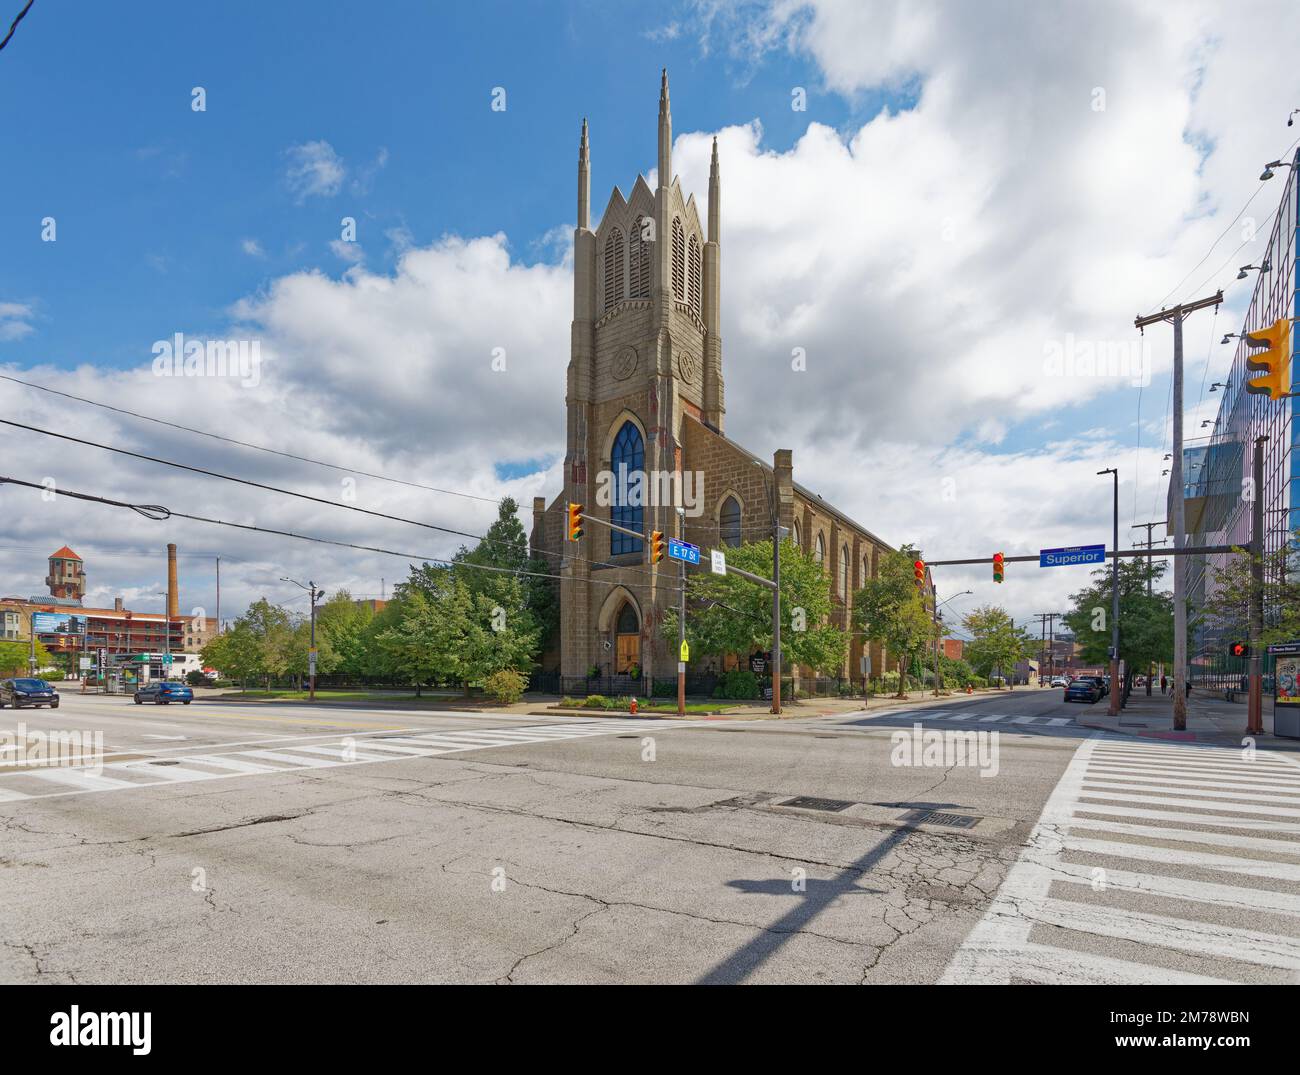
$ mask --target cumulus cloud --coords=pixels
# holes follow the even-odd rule
[[[331,145],[326,140],[317,140],[288,147],[284,154],[288,162],[284,177],[287,185],[299,204],[311,197],[330,197],[338,193],[347,174],[344,162]]]
[[[19,340],[34,331],[31,321],[34,315],[31,306],[25,304],[10,302],[0,302],[0,340]]]

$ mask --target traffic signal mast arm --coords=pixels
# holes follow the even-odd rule
[[[1108,550],[1104,555],[1108,559],[1117,555],[1121,558],[1143,557],[1152,556],[1156,558],[1178,555],[1229,553],[1235,551],[1235,547],[1230,545],[1216,545],[1212,546],[1188,546],[1181,549],[1163,548],[1154,550],[1140,549],[1121,550],[1117,553]],[[927,561],[928,567],[988,564],[991,559],[987,556],[977,558]],[[1004,557],[1002,562],[1028,562],[1037,563],[1041,560],[1038,554]]]

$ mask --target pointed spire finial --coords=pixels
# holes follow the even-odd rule
[[[664,66],[661,75],[661,89],[659,106],[658,159],[659,185],[666,188],[671,182],[671,156],[672,134],[667,70]]]
[[[578,166],[578,201],[577,228],[584,229],[589,226],[590,180],[590,168],[588,124],[585,116],[582,125]]]

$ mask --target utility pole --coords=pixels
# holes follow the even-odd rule
[[[220,597],[220,556],[215,557],[216,565],[216,634],[221,634]]]
[[[1145,528],[1147,532],[1147,542],[1135,542],[1136,545],[1144,546],[1150,551],[1154,545],[1152,533],[1154,527],[1158,525],[1167,527],[1167,521],[1154,521],[1146,523],[1134,524],[1130,527],[1136,529]],[[1147,588],[1148,598],[1152,597],[1152,582],[1153,560],[1152,555],[1147,555]],[[1149,698],[1152,694],[1152,680],[1154,676],[1154,662],[1149,662],[1148,673],[1146,680],[1146,693]]]
[[[782,714],[781,701],[781,683],[782,669],[781,636],[780,571],[780,555],[781,529],[778,515],[773,502],[773,574],[772,627],[773,642],[772,655],[772,699],[771,714],[778,715]]]
[[[316,668],[317,664],[316,637],[315,629],[316,623],[316,605],[318,592],[313,580],[309,580],[310,584],[309,596],[310,600],[310,641],[309,664],[309,700],[315,701]]]
[[[1144,332],[1145,326],[1168,321],[1173,324],[1173,441],[1171,467],[1172,517],[1173,534],[1176,552],[1181,553],[1185,539],[1183,463],[1183,320],[1187,315],[1200,309],[1219,306],[1223,300],[1223,293],[1221,289],[1216,294],[1134,319],[1136,328]],[[1173,713],[1175,730],[1186,730],[1187,620],[1185,566],[1177,555],[1174,564],[1174,612],[1175,616]]]
[[[677,696],[677,711],[679,719],[685,717],[685,677],[686,663],[683,657],[682,651],[686,644],[685,624],[686,620],[686,585],[685,564],[684,560],[679,560],[679,609],[678,613],[679,627],[679,654],[677,683],[678,687]]]
[[[1251,574],[1252,578],[1249,635],[1250,654],[1249,659],[1248,734],[1256,735],[1263,733],[1262,714],[1262,656],[1260,652],[1260,639],[1263,628],[1263,600],[1265,540],[1263,502],[1263,469],[1264,443],[1270,439],[1267,435],[1257,437],[1254,442],[1251,553]]]
[[[1112,582],[1111,644],[1109,665],[1110,687],[1108,698],[1108,715],[1117,716],[1119,712],[1119,701],[1120,689],[1118,663],[1119,641],[1119,582],[1118,567],[1119,563],[1118,520],[1118,469],[1108,468],[1098,472],[1099,475],[1110,473],[1113,479],[1113,543]]]
[[[932,582],[932,616],[935,635],[935,647],[934,651],[935,657],[934,665],[935,669],[935,675],[933,693],[934,698],[940,696],[939,680],[940,668],[940,646],[939,611],[937,597],[937,586]]]

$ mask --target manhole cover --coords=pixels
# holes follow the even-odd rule
[[[960,815],[938,811],[920,810],[912,810],[903,815],[902,820],[912,824],[928,824],[967,829],[974,827],[982,819],[976,816]]]
[[[856,804],[851,801],[840,800],[808,796],[799,796],[777,804],[783,806],[831,812],[838,812]]]

